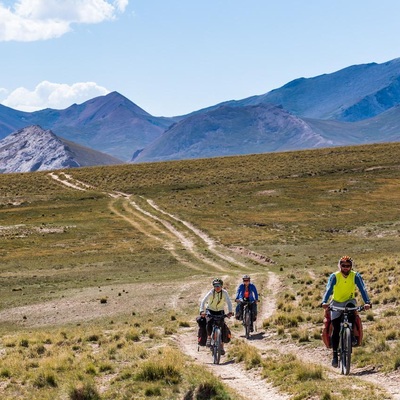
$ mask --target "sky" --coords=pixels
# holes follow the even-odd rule
[[[228,100],[237,100],[266,93],[300,77],[311,77],[334,72],[355,64],[382,63],[400,57],[400,0],[278,0],[107,0],[0,0],[0,104],[22,111],[34,111],[46,108],[63,109],[115,90],[152,115],[168,117],[182,115]]]

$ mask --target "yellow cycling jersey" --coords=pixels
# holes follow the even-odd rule
[[[338,302],[345,302],[355,298],[355,286],[356,288],[355,280],[356,274],[352,269],[347,277],[346,277],[339,271],[335,273],[336,279],[336,283],[333,289],[333,295],[332,300]]]

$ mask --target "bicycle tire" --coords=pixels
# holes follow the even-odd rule
[[[248,306],[245,309],[244,317],[244,321],[245,335],[246,339],[249,339],[250,337],[251,319],[251,313]]]
[[[342,349],[341,350],[341,370],[342,374],[347,375],[350,373],[351,358],[352,348],[352,344],[351,331],[349,327],[346,327],[343,331],[341,339],[342,343],[341,344]]]
[[[216,328],[213,333],[214,344],[213,349],[213,362],[214,364],[218,364],[220,363],[221,351],[221,330],[220,328]]]

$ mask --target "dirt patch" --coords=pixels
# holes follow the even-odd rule
[[[275,263],[272,259],[267,256],[260,254],[250,250],[243,247],[230,247],[231,250],[236,253],[244,256],[263,264],[275,264]]]

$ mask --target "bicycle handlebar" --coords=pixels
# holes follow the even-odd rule
[[[226,313],[222,314],[215,314],[217,315],[211,314],[206,312],[205,315],[215,319],[229,318],[233,315],[231,314],[224,314]]]
[[[330,310],[335,311],[363,311],[364,309],[364,305],[360,306],[352,307],[342,307],[330,305],[329,308]]]

